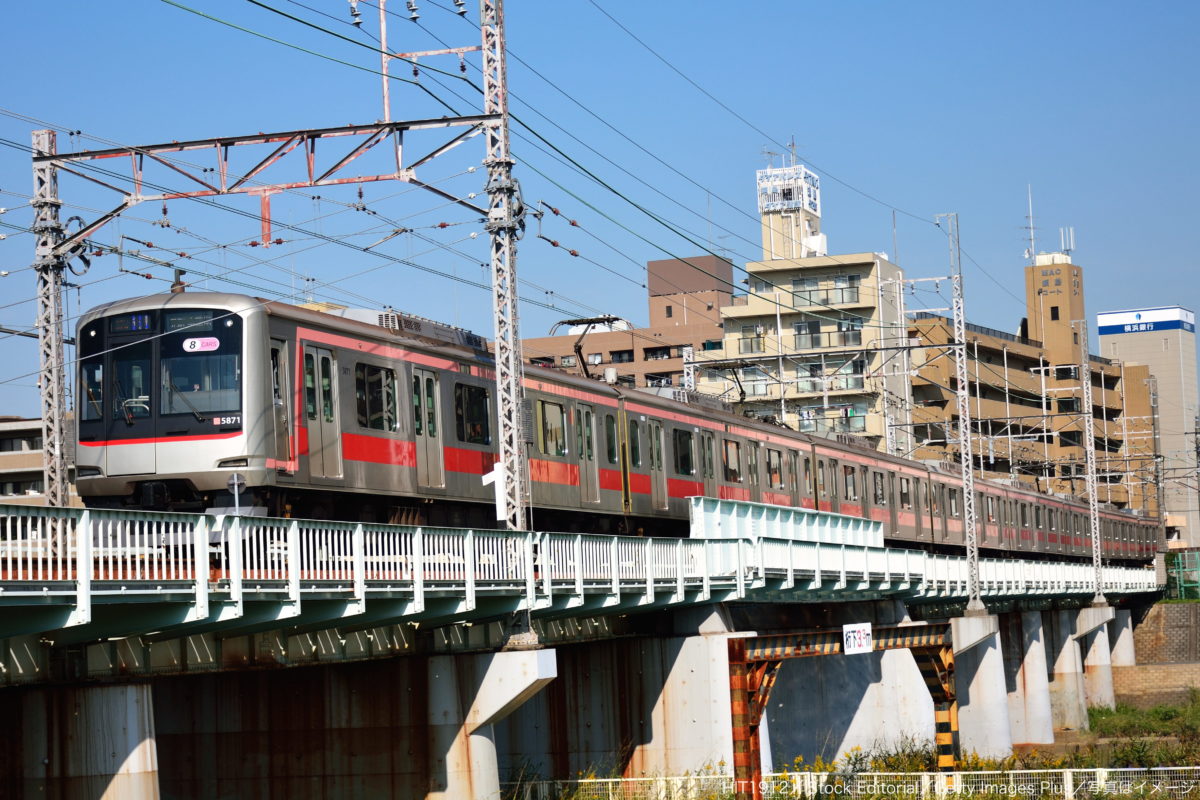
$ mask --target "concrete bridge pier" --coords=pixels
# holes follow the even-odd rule
[[[7,731],[0,736],[6,754],[0,761],[12,758],[0,777],[0,796],[37,797],[58,800],[89,797],[98,800],[157,800],[160,796],[152,691],[149,683],[111,686],[65,687],[8,691],[1,706]]]
[[[1114,612],[1114,619],[1108,623],[1108,632],[1111,649],[1111,667],[1136,666],[1136,658],[1133,631],[1132,614],[1130,610],[1117,608]]]
[[[951,620],[955,665],[955,687],[958,706],[959,744],[961,755],[974,753],[986,757],[1007,757],[1012,752],[1012,737],[1010,731],[1008,695],[998,618],[992,614],[957,618]]]
[[[1113,685],[1111,652],[1108,633],[1108,625],[1115,617],[1113,609],[1106,605],[1081,609],[1078,613],[1077,632],[1083,656],[1085,698],[1088,706],[1111,708],[1115,706],[1115,697]]]
[[[500,790],[497,751],[493,724],[505,718],[557,676],[556,650],[551,649],[454,656],[434,656],[428,659],[429,693],[428,715],[430,740],[428,800],[499,800]]]
[[[1083,661],[1079,643],[1076,638],[1077,610],[1057,610],[1043,613],[1043,628],[1046,633],[1051,667],[1049,686],[1053,726],[1055,730],[1088,730],[1087,704],[1083,673]]]
[[[1054,741],[1045,634],[1040,611],[1007,613],[1000,616],[1000,632],[1004,661],[1011,737],[1014,744],[1048,744]]]

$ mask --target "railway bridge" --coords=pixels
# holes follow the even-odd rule
[[[828,513],[694,497],[689,539],[456,529],[245,517],[0,506],[0,705],[7,720],[0,760],[0,788],[6,796],[187,797],[268,795],[280,790],[315,796],[497,797],[500,781],[519,776],[567,777],[585,771],[672,775],[723,764],[745,781],[747,797],[760,766],[804,752],[834,757],[850,746],[935,736],[945,766],[960,752],[1006,753],[1014,743],[1050,743],[1056,729],[1084,727],[1087,705],[1112,704],[1111,664],[1133,664],[1131,617],[1161,589],[1157,570],[1110,566],[1102,569],[1103,606],[1090,605],[1098,587],[1090,563],[980,559],[978,567],[987,614],[965,615],[968,567],[965,557],[885,547],[880,523]]]

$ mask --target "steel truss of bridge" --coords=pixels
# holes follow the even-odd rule
[[[839,602],[893,598],[909,604],[955,604],[967,599],[966,557],[884,547],[880,523],[830,513],[693,497],[691,539],[438,528],[379,524],[0,505],[0,639],[6,640],[0,683],[44,680],[45,663],[24,652],[29,642],[86,647],[88,670],[98,675],[124,671],[169,671],[237,666],[236,648],[217,654],[221,641],[271,631],[305,639],[305,648],[342,648],[341,659],[388,656],[405,647],[403,629],[490,624],[515,617],[565,624],[663,608],[735,601],[768,603]],[[982,597],[989,603],[1089,598],[1096,592],[1091,564],[984,559],[980,560]],[[1154,568],[1104,567],[1104,592],[1109,598],[1161,590]],[[386,628],[394,633],[378,637],[369,633]]]

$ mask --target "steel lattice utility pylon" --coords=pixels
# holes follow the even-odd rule
[[[491,257],[499,438],[497,478],[501,483],[497,488],[498,516],[502,516],[511,530],[526,529],[527,484],[524,461],[522,363],[518,318],[518,289],[516,275],[516,241],[522,228],[524,212],[517,186],[511,175],[513,165],[509,148],[506,63],[502,0],[481,0],[481,21],[483,52],[484,113],[495,116],[486,124],[486,165],[488,172],[487,192],[490,199],[486,226],[491,236]]]
[[[1095,594],[1093,604],[1105,604],[1101,575],[1102,570],[1097,471],[1095,452],[1095,446],[1091,372],[1090,366],[1088,324],[1086,319],[1080,322],[1080,336],[1081,354],[1079,372],[1082,389],[1083,444],[1084,448],[1093,566],[1095,577]]]
[[[53,506],[67,505],[68,497],[65,428],[64,340],[62,326],[62,273],[66,260],[55,251],[63,233],[59,217],[60,201],[58,195],[57,167],[51,162],[41,162],[34,165],[34,197],[31,203],[35,210],[34,232],[36,237],[35,268],[37,275],[37,327],[38,331],[44,474],[44,491],[47,504]],[[56,151],[56,133],[50,129],[33,132],[34,155],[53,155]]]

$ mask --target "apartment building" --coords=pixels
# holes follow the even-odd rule
[[[720,308],[729,303],[733,286],[732,263],[724,258],[709,255],[652,261],[647,263],[648,327],[636,327],[627,321],[614,318],[571,325],[566,334],[522,339],[523,356],[529,364],[556,368],[568,372],[603,379],[632,388],[685,388],[688,355],[720,349],[723,335]]]
[[[1155,450],[1148,368],[1085,353],[1087,319],[1084,304],[1083,270],[1064,253],[1038,254],[1034,264],[1025,268],[1026,316],[1017,335],[970,324],[966,325],[966,357],[974,440],[972,448],[978,471],[988,477],[1016,480],[1049,491],[1080,496],[1086,492],[1084,379],[1090,382],[1099,501],[1156,514],[1154,475]],[[916,458],[952,462],[959,461],[958,424],[952,320],[933,314],[917,314],[909,320],[909,335],[923,346],[913,351],[912,418]]]
[[[30,505],[44,505],[46,501],[43,492],[43,456],[41,420],[23,418],[15,416],[0,416],[0,503]],[[69,488],[70,505],[81,505],[72,484]]]

